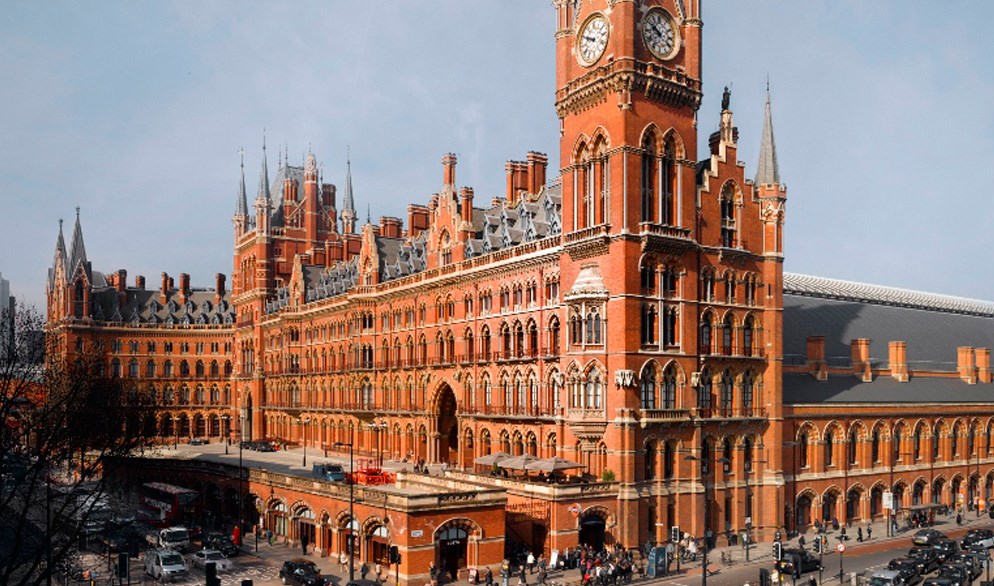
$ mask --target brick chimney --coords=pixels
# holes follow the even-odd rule
[[[137,275],[135,279],[135,287],[140,290],[145,290],[146,282],[145,277],[141,275]]]
[[[189,295],[190,291],[190,276],[186,273],[180,273],[180,303],[185,304]]]
[[[809,336],[807,339],[807,367],[809,372],[816,380],[823,381],[827,380],[827,372],[825,358],[825,351],[824,336]]]
[[[166,272],[161,272],[160,303],[164,305],[168,300],[171,288],[172,280]]]
[[[408,229],[410,237],[415,237],[423,231],[428,229],[429,221],[429,212],[427,207],[410,203],[408,207]]]
[[[545,184],[548,160],[547,155],[533,151],[529,151],[527,155],[528,189],[529,193],[537,194]]]
[[[902,341],[891,341],[889,344],[889,366],[892,378],[900,382],[908,382],[909,378],[906,351],[906,342]]]
[[[383,237],[394,238],[401,238],[401,219],[394,217],[387,217],[385,216],[380,218],[379,222],[380,226],[380,232]]]
[[[474,190],[470,187],[462,187],[460,193],[461,219],[465,222],[472,223],[473,213],[473,208]]]
[[[851,340],[851,357],[853,374],[864,382],[872,382],[872,375],[870,361],[870,340],[866,338],[858,338]]]
[[[976,384],[977,380],[977,369],[975,365],[975,351],[973,347],[965,346],[957,348],[958,364],[958,371],[960,378],[969,384]]]
[[[985,384],[990,384],[992,381],[992,375],[990,367],[990,348],[976,348],[976,361],[978,381]]]
[[[221,273],[216,273],[216,284],[215,288],[216,292],[215,299],[215,304],[218,304],[223,298],[226,292],[225,290],[226,284],[226,276]]]
[[[457,158],[455,154],[451,153],[448,153],[443,156],[442,162],[443,166],[443,185],[455,188],[455,170],[457,162]]]

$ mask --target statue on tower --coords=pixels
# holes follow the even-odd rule
[[[729,110],[730,104],[730,91],[728,86],[725,86],[722,97],[721,106],[721,110],[724,111]]]

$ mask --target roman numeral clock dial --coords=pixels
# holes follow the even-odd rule
[[[593,64],[601,57],[607,45],[610,27],[606,18],[600,14],[594,14],[583,24],[577,41],[578,47],[578,61],[585,66],[589,66]]]
[[[660,59],[668,59],[674,56],[679,46],[679,41],[673,21],[664,10],[656,8],[649,11],[643,20],[642,27],[643,42],[653,55]]]

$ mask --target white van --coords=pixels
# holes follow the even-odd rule
[[[144,565],[146,574],[158,580],[169,580],[177,578],[184,577],[188,574],[188,567],[182,555],[176,551],[160,549],[147,551],[144,558]]]
[[[890,570],[881,570],[876,572],[870,577],[869,586],[905,586],[906,583],[899,572]]]

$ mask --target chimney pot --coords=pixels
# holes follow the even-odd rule
[[[906,353],[906,342],[902,341],[891,341],[889,344],[889,366],[892,378],[900,382],[908,382],[909,378]]]
[[[967,346],[957,348],[958,362],[958,372],[961,379],[969,384],[976,384],[977,380],[977,370],[975,360],[975,351],[973,347]]]
[[[870,340],[866,338],[859,338],[851,340],[851,357],[853,374],[865,382],[872,382],[872,374],[870,360]]]
[[[825,359],[825,349],[824,336],[809,336],[807,339],[807,365],[809,373],[817,380],[822,381],[827,380],[827,371]]]

